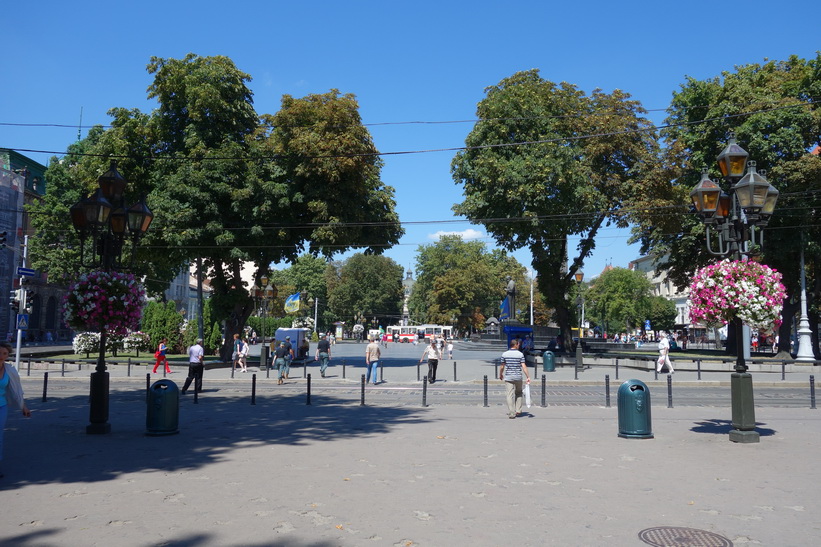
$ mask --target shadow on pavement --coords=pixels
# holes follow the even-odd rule
[[[109,421],[113,431],[107,435],[87,435],[84,430],[88,422],[88,397],[84,395],[50,399],[47,403],[34,404],[32,418],[9,418],[5,439],[5,477],[0,483],[0,491],[30,484],[108,481],[121,474],[152,470],[174,471],[195,469],[207,464],[228,460],[233,449],[258,446],[295,445],[330,442],[341,439],[390,434],[394,428],[404,425],[436,421],[426,408],[369,406],[324,395],[320,404],[306,405],[304,394],[285,393],[257,398],[257,405],[250,405],[247,397],[221,396],[206,392],[200,395],[198,404],[194,404],[190,393],[180,399],[179,434],[155,437],[145,436],[146,424],[145,391],[111,393]],[[277,465],[276,451],[271,451],[271,465]]]
[[[734,429],[731,420],[723,419],[711,419],[706,421],[697,422],[691,431],[699,433],[718,434],[728,434]],[[772,436],[776,434],[774,429],[759,427],[764,424],[760,422],[756,422],[756,430],[760,436]]]

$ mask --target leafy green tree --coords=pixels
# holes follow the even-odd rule
[[[671,333],[675,328],[675,323],[677,312],[675,303],[661,296],[651,296],[645,302],[646,311],[645,315],[651,322],[651,326],[655,331],[664,330]]]
[[[609,333],[631,331],[642,325],[647,316],[651,286],[649,281],[643,273],[625,268],[612,268],[605,271],[592,282],[585,296],[587,316],[598,325],[606,325]],[[673,311],[675,317],[675,305]]]
[[[156,349],[162,338],[167,338],[169,352],[180,353],[182,345],[182,337],[183,317],[176,309],[176,305],[173,301],[165,302],[149,301],[143,309],[143,314],[141,322],[141,330],[150,336],[152,348]]]
[[[518,287],[524,287],[524,268],[512,257],[501,251],[488,252],[484,243],[477,241],[464,241],[459,235],[444,235],[434,244],[419,246],[416,265],[417,277],[409,303],[410,315],[422,323],[452,324],[464,331],[484,328],[486,318],[499,313],[499,303],[504,297],[507,276],[511,276],[516,281]]]
[[[730,131],[735,132],[738,142],[757,163],[757,170],[766,170],[768,179],[781,193],[775,213],[765,232],[763,261],[781,272],[790,295],[798,292],[798,262],[803,233],[810,287],[816,287],[809,294],[812,307],[821,294],[817,281],[821,275],[820,220],[821,210],[817,189],[821,175],[821,158],[809,152],[821,142],[821,112],[815,99],[821,92],[821,58],[820,54],[809,61],[793,56],[786,60],[746,65],[705,80],[687,78],[674,95],[662,135],[666,144],[662,167],[657,182],[636,198],[633,218],[638,224],[634,235],[642,244],[642,252],[669,256],[666,271],[668,277],[680,288],[687,286],[695,270],[717,259],[707,252],[704,225],[690,211],[689,191],[697,184],[702,167],[709,167],[711,180],[723,184],[715,160],[727,143]],[[789,350],[789,325],[798,307],[796,298],[785,301],[780,339],[783,349]],[[735,353],[732,328],[727,352]]]
[[[248,75],[241,71],[226,56],[200,57],[191,53],[182,59],[151,58],[147,71],[154,77],[147,96],[157,100],[158,108],[150,114],[115,107],[111,129],[95,129],[73,151],[94,155],[70,156],[68,166],[53,160],[49,170],[49,209],[40,208],[36,226],[41,248],[63,240],[75,249],[78,243],[68,224],[67,208],[91,190],[108,157],[120,157],[119,170],[129,182],[130,202],[144,193],[156,217],[138,253],[137,270],[149,278],[149,290],[158,294],[185,261],[201,257],[213,290],[211,297],[215,320],[226,322],[222,356],[230,354],[231,335],[240,332],[255,305],[240,276],[244,262],[257,265],[257,281],[273,262],[294,261],[305,247],[311,254],[328,256],[354,247],[377,253],[397,242],[402,233],[394,208],[393,189],[380,181],[381,160],[366,128],[362,125],[355,97],[334,91],[301,99],[285,96],[279,113],[258,117],[253,107]],[[41,254],[37,267],[71,274],[75,261],[61,271],[56,261],[76,259],[76,254],[55,251]],[[63,229],[61,239],[41,239],[61,232],[48,229],[51,222]]]
[[[396,323],[401,312],[403,268],[392,259],[382,256],[356,253],[341,263],[333,263],[334,273],[328,273],[329,287],[333,287],[329,294],[328,304],[333,314],[337,317],[352,321],[357,314],[362,313],[368,318],[376,317],[382,325]]]
[[[452,165],[453,179],[464,187],[465,200],[453,208],[455,212],[485,226],[499,245],[508,250],[528,248],[533,256],[532,266],[538,275],[538,285],[548,307],[552,308],[565,338],[569,340],[573,306],[571,292],[575,275],[595,247],[595,239],[601,228],[610,225],[627,226],[625,206],[633,196],[642,192],[642,186],[658,161],[658,152],[652,125],[644,116],[645,110],[626,93],[616,90],[609,94],[596,89],[589,97],[569,83],[556,84],[541,78],[537,69],[517,73],[486,89],[486,96],[477,107],[478,121],[466,140],[466,149],[457,154]],[[570,247],[570,237],[581,238],[575,250]]]

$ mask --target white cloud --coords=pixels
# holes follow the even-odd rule
[[[470,228],[462,231],[439,231],[428,235],[428,238],[437,241],[443,236],[448,235],[458,235],[465,241],[479,239],[483,239],[487,237],[485,233],[481,231]]]

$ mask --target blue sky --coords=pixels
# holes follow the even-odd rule
[[[0,124],[59,124],[71,127],[24,127],[0,125],[0,147],[61,152],[77,138],[81,107],[83,126],[110,123],[105,111],[116,106],[150,111],[157,105],[145,97],[151,78],[144,69],[151,57],[180,58],[189,53],[229,56],[240,69],[254,77],[250,83],[257,113],[276,113],[283,93],[299,97],[335,88],[358,97],[361,114],[381,152],[452,149],[463,145],[473,123],[398,124],[394,122],[438,122],[472,120],[485,88],[518,71],[539,67],[543,79],[571,82],[584,91],[623,89],[642,102],[655,122],[660,123],[672,94],[689,75],[699,79],[714,77],[734,66],[797,55],[808,59],[821,49],[821,32],[811,4],[803,2],[655,2],[447,1],[406,3],[368,0],[293,2],[270,1],[216,2],[212,0],[144,2],[77,1],[72,3],[49,1],[8,3],[4,8],[4,84],[0,90]],[[386,156],[382,179],[396,189],[397,208],[407,232],[400,245],[385,253],[405,267],[413,266],[418,245],[431,243],[441,231],[477,235],[493,247],[481,227],[457,220],[450,208],[462,199],[461,188],[453,183],[449,172],[453,151]],[[628,246],[626,230],[602,229],[595,252],[584,269],[587,278],[598,275],[607,263],[623,267],[638,256],[638,246]],[[52,153],[22,152],[45,164]],[[530,253],[521,250],[514,255],[529,268]]]

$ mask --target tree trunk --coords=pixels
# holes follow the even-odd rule
[[[253,300],[249,298],[245,304],[240,303],[236,304],[231,314],[225,321],[225,337],[220,351],[221,361],[226,362],[231,361],[233,350],[233,338],[234,334],[239,334],[241,339],[246,322],[254,310]]]

